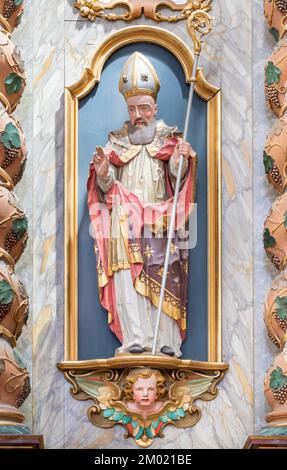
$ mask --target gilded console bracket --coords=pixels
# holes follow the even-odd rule
[[[127,431],[126,438],[133,438],[138,446],[146,448],[151,445],[156,437],[163,437],[163,429],[168,425],[173,425],[179,428],[189,428],[195,425],[201,418],[201,409],[195,404],[196,400],[210,401],[216,397],[218,392],[217,385],[224,375],[227,365],[223,363],[212,363],[196,362],[149,355],[136,356],[130,355],[105,360],[66,362],[60,363],[59,368],[64,371],[67,379],[72,385],[71,394],[75,399],[82,401],[93,400],[94,404],[88,408],[87,414],[91,423],[102,428],[110,428],[116,425],[122,425]],[[148,379],[151,375],[156,377],[159,397],[154,402],[153,411],[145,415],[141,408],[136,408],[130,390],[131,384],[140,377]]]

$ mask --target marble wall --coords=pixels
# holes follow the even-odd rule
[[[261,241],[262,223],[273,196],[263,182],[264,172],[261,160],[261,152],[270,117],[263,107],[263,65],[272,41],[267,35],[263,15],[262,0],[214,0],[213,14],[216,19],[215,28],[204,47],[201,61],[206,78],[213,84],[222,88],[222,148],[223,178],[222,263],[223,359],[231,367],[219,387],[219,394],[215,401],[202,404],[202,418],[195,428],[188,430],[165,429],[165,440],[156,440],[151,448],[174,448],[176,442],[176,448],[241,448],[248,435],[258,432],[264,416],[263,377],[266,368],[269,363],[270,347],[263,328],[262,307],[264,294],[273,276],[266,264]],[[28,138],[30,152],[28,169],[17,190],[27,210],[30,222],[30,243],[19,268],[26,283],[32,300],[32,318],[18,346],[32,372],[33,384],[32,398],[26,406],[26,412],[34,434],[43,434],[47,448],[122,448],[124,431],[121,427],[105,431],[91,426],[86,415],[87,403],[73,400],[69,392],[70,387],[56,367],[57,362],[63,360],[63,256],[64,106],[63,97],[64,87],[79,79],[83,68],[97,45],[110,33],[126,25],[122,23],[110,23],[100,20],[92,24],[79,16],[78,10],[72,8],[73,0],[25,0],[26,8],[23,23],[14,36],[21,45],[29,74],[28,89],[19,108],[19,115]],[[190,44],[185,25],[160,25],[176,34]],[[123,444],[128,448],[134,448],[135,444],[130,440]],[[254,30],[261,40],[252,42]],[[137,20],[137,24],[153,24],[144,20]],[[255,416],[254,411],[254,385],[256,394]],[[252,107],[252,99],[261,116]],[[254,319],[256,340],[253,331]]]

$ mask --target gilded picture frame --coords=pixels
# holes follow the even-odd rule
[[[103,67],[107,59],[117,50],[126,45],[139,42],[146,42],[159,45],[174,54],[182,66],[187,84],[190,83],[192,75],[193,55],[184,42],[172,33],[154,26],[134,26],[121,29],[104,40],[100,47],[96,50],[78,82],[66,87],[65,92],[65,349],[65,355],[61,368],[68,368],[68,363],[76,365],[78,358],[78,245],[77,229],[78,225],[77,217],[78,177],[77,172],[78,150],[78,111],[79,101],[87,95],[100,80]],[[208,112],[208,293],[208,363],[226,368],[226,364],[222,363],[221,352],[221,96],[220,89],[208,83],[204,77],[203,72],[199,68],[195,88],[197,94],[207,102]],[[180,360],[181,365],[194,364],[193,361]],[[96,364],[106,364],[107,360],[98,360]],[[117,359],[113,358],[112,363],[117,363]]]

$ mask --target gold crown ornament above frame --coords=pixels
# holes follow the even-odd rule
[[[175,22],[187,19],[194,11],[199,10],[206,12],[211,9],[212,0],[191,0],[178,4],[171,0],[114,0],[106,3],[102,3],[98,0],[78,0],[74,2],[74,6],[80,10],[81,16],[86,17],[91,21],[95,21],[97,17],[111,21],[123,20],[127,22],[141,17],[142,15],[146,18],[159,22],[163,21],[168,22]],[[168,15],[163,14],[163,10],[170,10],[172,14]],[[122,13],[114,12],[112,11],[119,8],[125,11]]]

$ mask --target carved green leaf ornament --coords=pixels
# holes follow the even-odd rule
[[[283,372],[281,368],[279,367],[278,367],[273,371],[272,372],[270,378],[270,387],[275,390],[280,388],[287,384],[287,377],[283,375]]]
[[[6,90],[9,96],[10,95],[19,92],[21,89],[22,83],[22,79],[19,75],[14,72],[13,72],[9,74],[5,80],[5,84]]]
[[[0,304],[8,305],[8,304],[12,303],[14,296],[14,291],[6,280],[2,280],[1,282],[0,280]]]
[[[285,297],[277,297],[275,303],[276,309],[276,313],[281,320],[285,320],[287,317],[287,296],[283,296]]]
[[[266,69],[266,81],[268,86],[272,85],[274,83],[278,84],[280,80],[281,74],[281,70],[277,67],[274,65],[272,61],[269,61],[267,66]]]
[[[276,239],[271,235],[269,230],[267,227],[264,231],[263,242],[264,240],[264,246],[265,248],[269,248],[274,247],[276,243]]]
[[[263,161],[265,169],[265,173],[267,174],[268,172],[272,170],[273,165],[274,161],[270,155],[268,155],[264,150],[263,157]]]
[[[28,228],[28,224],[27,219],[26,217],[22,217],[24,218],[17,219],[13,221],[13,231],[15,232],[18,242],[26,233]]]
[[[13,123],[8,123],[5,127],[5,129],[3,133],[2,133],[0,137],[0,141],[5,147],[6,148],[10,149],[13,147],[18,148],[22,147],[21,146],[20,136],[17,128]]]

